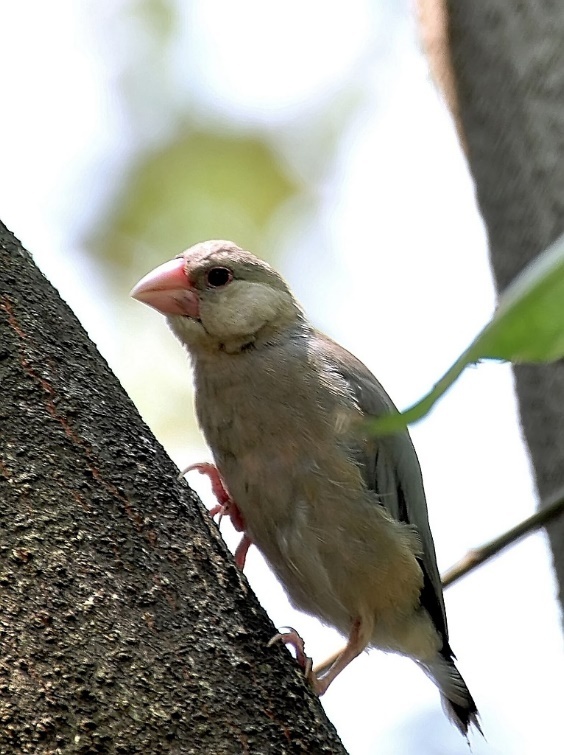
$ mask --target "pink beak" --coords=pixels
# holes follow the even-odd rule
[[[190,283],[184,268],[185,262],[184,258],[177,258],[161,265],[142,278],[130,292],[131,297],[152,307],[164,315],[181,315],[199,319],[199,301],[197,293]]]

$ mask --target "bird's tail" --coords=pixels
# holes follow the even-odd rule
[[[430,663],[418,663],[439,689],[444,710],[450,720],[467,739],[469,727],[473,726],[483,735],[479,720],[477,707],[467,686],[453,661],[453,656],[449,654],[440,654]]]

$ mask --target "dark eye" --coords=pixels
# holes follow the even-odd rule
[[[209,287],[214,288],[222,287],[229,283],[233,278],[232,272],[228,268],[222,267],[215,267],[206,272],[206,282]]]

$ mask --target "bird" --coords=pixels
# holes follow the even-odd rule
[[[174,334],[186,349],[192,362],[197,417],[215,463],[194,466],[210,476],[219,503],[213,512],[229,515],[243,534],[237,563],[242,567],[251,543],[259,549],[295,607],[319,619],[348,638],[346,646],[327,671],[317,676],[308,666],[307,673],[317,694],[322,695],[348,664],[366,649],[375,648],[410,657],[438,687],[446,714],[466,738],[472,726],[481,731],[476,703],[457,668],[450,644],[444,601],[419,461],[407,428],[389,435],[375,435],[369,421],[397,410],[384,388],[360,360],[311,325],[284,278],[265,261],[228,240],[209,240],[193,246],[144,276],[132,290],[130,296],[164,314]],[[294,630],[278,636],[296,647],[303,666],[305,657]]]

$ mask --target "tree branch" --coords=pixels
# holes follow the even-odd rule
[[[315,696],[285,649],[266,644],[276,631],[232,560],[213,522],[185,482],[176,482],[177,469],[154,438],[74,316],[33,263],[29,255],[0,222],[0,688],[0,753],[125,753],[149,755],[165,752],[231,754],[245,753],[345,753]]]
[[[542,527],[547,525],[564,512],[564,488],[561,488],[532,515],[493,540],[475,549],[470,550],[463,558],[447,570],[442,577],[443,588],[446,588],[501,552],[501,551]]]

